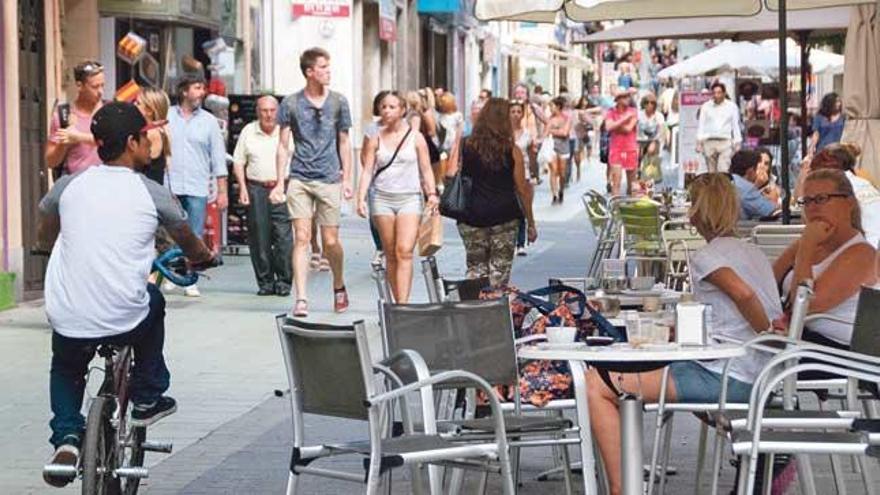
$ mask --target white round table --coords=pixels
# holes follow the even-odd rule
[[[609,346],[593,346],[572,344],[558,345],[542,343],[531,346],[522,346],[517,353],[518,358],[528,360],[557,360],[589,363],[598,368],[609,368],[617,369],[631,365],[634,372],[658,368],[677,361],[699,361],[736,358],[745,355],[745,348],[735,344],[714,344],[703,346],[687,346],[675,344],[647,345],[636,349],[628,344],[616,344]],[[632,452],[642,452],[642,426],[640,418],[641,400],[636,398],[639,415],[637,421],[628,421],[621,417],[621,440],[631,439],[632,444],[622,448],[622,464],[623,494],[628,495],[643,495],[642,455]],[[575,390],[581,439],[581,451],[585,494],[596,495],[598,491],[594,474],[595,468],[586,391]]]

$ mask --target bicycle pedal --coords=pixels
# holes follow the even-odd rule
[[[46,464],[43,469],[43,473],[50,475],[50,476],[75,478],[79,474],[77,466],[65,464]]]
[[[114,476],[124,478],[132,478],[143,479],[149,477],[149,472],[147,468],[141,467],[122,467],[114,470]]]
[[[163,453],[170,454],[173,448],[173,444],[166,442],[160,442],[146,441],[141,444],[141,446],[145,451]]]

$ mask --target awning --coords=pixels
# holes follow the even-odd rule
[[[591,60],[581,55],[545,46],[531,44],[519,42],[506,42],[501,44],[501,53],[507,55],[524,59],[542,62],[552,65],[574,68],[584,71],[593,71],[593,65]]]
[[[560,10],[570,19],[581,22],[612,20],[657,19],[720,16],[755,16],[763,10],[763,0],[475,0],[474,15],[478,20],[515,20],[554,23]],[[799,10],[859,4],[873,4],[877,0],[787,0],[786,4],[790,16],[793,11]],[[767,0],[767,6],[774,11],[779,7],[777,0]]]
[[[776,12],[764,10],[754,17],[742,17],[728,16],[724,17],[680,18],[649,20],[635,20],[621,26],[594,33],[576,42],[588,43],[653,39],[708,39],[759,40],[778,37],[778,17]],[[845,32],[850,21],[850,7],[833,7],[829,8],[788,12],[787,25],[789,32],[808,31],[814,36]]]

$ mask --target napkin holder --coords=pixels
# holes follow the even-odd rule
[[[675,332],[675,341],[681,345],[705,345],[708,340],[708,318],[710,313],[708,305],[697,302],[681,302],[676,305]]]

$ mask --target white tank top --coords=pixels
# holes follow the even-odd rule
[[[379,192],[397,194],[421,193],[420,173],[416,145],[416,139],[417,131],[413,130],[406,139],[390,167],[375,178],[373,184],[374,189]],[[384,144],[381,133],[378,136],[378,146],[376,154],[376,163],[375,170],[380,170],[388,164],[394,153],[396,146],[390,147]]]
[[[809,329],[843,345],[849,345],[853,328],[853,324],[846,324],[822,318],[810,321],[807,325]],[[824,259],[812,266],[812,280],[818,279],[834,260],[851,246],[867,242],[863,234],[859,232]],[[854,294],[833,308],[828,309],[824,313],[849,321],[854,321],[855,317],[859,293],[857,290]],[[793,274],[793,270],[786,274],[783,286],[783,297],[787,298],[790,291]]]

